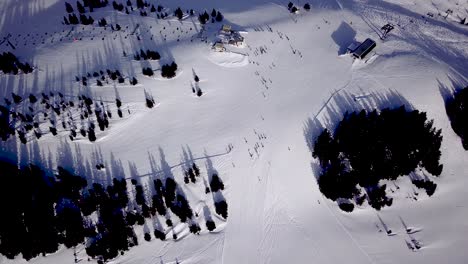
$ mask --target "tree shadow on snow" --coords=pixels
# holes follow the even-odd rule
[[[439,90],[440,94],[444,101],[445,108],[447,116],[450,121],[452,129],[461,139],[463,145],[466,150],[466,139],[463,138],[464,131],[462,127],[463,127],[463,121],[461,121],[464,117],[460,116],[460,112],[456,111],[454,105],[455,96],[463,89],[468,86],[468,82],[460,77],[452,76],[448,75],[448,77],[450,84],[446,85],[438,79]]]
[[[464,80],[461,78],[457,78],[456,76],[452,76],[448,75],[448,78],[450,83],[449,85],[445,84],[440,80],[437,80],[440,94],[444,101],[445,105],[445,107],[454,100],[455,94],[464,88],[468,85],[468,82]]]

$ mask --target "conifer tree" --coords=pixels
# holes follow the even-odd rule
[[[80,14],[82,14],[86,12],[85,8],[84,7],[79,0],[78,2],[77,0],[77,9]]]
[[[65,2],[66,9],[67,13],[73,13],[74,11],[73,7],[67,2]]]
[[[221,14],[222,13],[218,11],[216,16],[216,20],[217,22],[221,22],[223,19],[223,15]]]

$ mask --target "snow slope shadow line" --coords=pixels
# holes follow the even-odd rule
[[[168,169],[172,170],[176,168],[180,167],[186,164],[186,162],[180,162],[180,163],[170,166],[167,168],[156,171],[153,171],[148,173],[142,174],[138,176],[130,177],[125,177],[125,179],[131,179],[136,177],[140,177],[139,178],[152,176],[157,174],[165,172]],[[193,158],[192,161],[203,160],[204,160],[216,157],[224,156],[229,154],[231,152],[229,151],[225,151],[227,152],[215,154],[207,156],[208,155],[202,156],[204,157]]]
[[[445,104],[446,108],[448,104],[454,100],[454,97],[456,93],[461,91],[462,89],[468,85],[468,81],[456,76],[447,75],[448,81],[449,79],[450,84],[444,84],[441,80],[437,79],[438,84],[439,88],[439,92]]]

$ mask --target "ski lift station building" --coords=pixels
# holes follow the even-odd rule
[[[373,40],[369,38],[366,39],[366,40],[359,45],[351,45],[348,47],[348,51],[355,57],[361,59],[362,59],[370,52],[376,47],[376,42]]]

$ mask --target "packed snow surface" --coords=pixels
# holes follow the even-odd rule
[[[247,56],[243,54],[231,52],[212,52],[208,57],[211,62],[220,66],[227,67],[241,67],[245,66],[249,64],[249,60]]]
[[[111,24],[119,23],[126,31],[114,32],[101,27],[61,25],[66,10],[62,0],[1,0],[0,8],[0,51],[10,51],[37,67],[32,74],[18,76],[0,75],[0,96],[59,91],[71,97],[87,93],[112,105],[117,96],[121,98],[125,112],[124,118],[112,118],[109,130],[97,133],[98,140],[93,143],[84,138],[71,142],[64,130],[58,136],[46,135],[25,145],[13,140],[1,142],[1,157],[17,160],[21,166],[33,161],[52,169],[60,165],[99,183],[117,175],[115,167],[122,166],[126,177],[138,177],[150,187],[153,178],[160,173],[172,173],[185,192],[203,230],[200,235],[191,235],[186,224],[177,223],[172,231],[179,235],[178,241],[142,240],[144,227],[135,227],[141,243],[110,263],[132,264],[172,263],[466,263],[468,259],[468,208],[466,204],[468,196],[468,158],[446,115],[442,90],[464,87],[468,82],[468,27],[459,23],[460,18],[467,16],[468,1],[462,0],[386,0],[310,0],[311,11],[302,10],[303,1],[295,3],[300,9],[297,15],[287,10],[287,1],[248,0],[230,1],[203,1],[161,0],[153,3],[163,5],[171,14],[179,5],[183,10],[194,9],[197,13],[215,8],[223,12],[225,19],[222,23],[208,23],[203,30],[196,16],[185,17],[181,22],[171,16],[165,19],[116,12],[109,7],[91,13],[95,20],[105,17]],[[323,197],[318,188],[308,141],[317,136],[319,126],[333,128],[346,111],[399,106],[405,102],[426,113],[443,135],[441,163],[445,165],[442,175],[434,181],[439,185],[434,195],[428,198],[421,190],[417,201],[413,200],[415,189],[406,177],[388,184],[394,204],[377,212],[366,204],[350,213],[342,212],[335,203]],[[230,206],[227,221],[214,214],[213,195],[204,193],[204,184],[183,185],[183,172],[187,157],[199,164],[204,176],[216,170],[225,183],[224,196]],[[118,69],[126,76],[137,76],[138,86],[105,84],[102,88],[93,84],[85,88],[75,81],[75,77],[107,68]],[[228,46],[226,52],[214,52],[210,45],[223,23],[245,34],[245,47]],[[373,38],[378,46],[363,60],[355,60],[344,53],[350,43]],[[63,248],[53,255],[32,259],[31,263],[72,263],[74,251]],[[133,54],[141,49],[154,49],[161,54],[161,61],[142,62],[133,60]],[[160,66],[173,61],[178,64],[177,77],[170,79],[160,78]],[[213,214],[217,225],[216,232],[210,233],[204,228],[205,206]],[[396,27],[383,42],[379,28],[390,22]],[[149,109],[145,107],[144,90],[154,96],[156,107]],[[422,248],[415,252],[406,245],[413,237],[422,243]],[[155,77],[141,75],[142,66],[155,69]],[[20,257],[10,260],[0,256],[0,263],[26,263]],[[79,259],[87,263],[87,256],[83,247],[77,249]],[[98,171],[94,168],[98,161],[106,164],[106,170]],[[200,98],[191,92],[196,85],[203,90]],[[402,221],[418,232],[406,234]],[[384,224],[394,232],[395,236],[386,236]],[[2,41],[7,35],[15,50]],[[199,76],[200,82],[194,83],[192,70]],[[447,9],[454,11],[444,19]],[[147,228],[154,228],[148,219]]]

